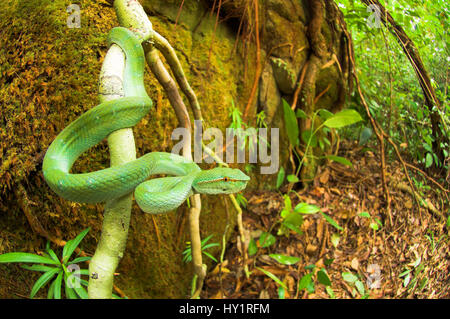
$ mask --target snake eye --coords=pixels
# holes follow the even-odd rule
[[[226,182],[230,181],[229,180],[229,178],[228,177],[224,177],[223,181],[224,180]]]

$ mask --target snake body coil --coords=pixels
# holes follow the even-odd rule
[[[144,76],[145,56],[140,40],[128,29],[120,27],[112,29],[108,36],[109,45],[114,43],[120,46],[126,57],[124,73],[124,97],[102,103],[85,113],[65,128],[55,139],[49,147],[44,158],[43,167],[44,178],[52,190],[65,199],[83,203],[95,203],[102,202],[128,194],[134,190],[136,201],[143,211],[151,213],[161,213],[171,211],[183,203],[187,197],[195,193],[216,194],[237,192],[245,188],[249,178],[238,169],[216,168],[209,170],[201,170],[195,163],[175,154],[159,152],[149,153],[128,163],[89,173],[71,174],[70,171],[74,163],[81,154],[101,141],[111,133],[119,129],[133,127],[152,109],[152,101],[144,88]],[[173,177],[158,178],[146,181],[153,174],[165,174],[176,175]]]

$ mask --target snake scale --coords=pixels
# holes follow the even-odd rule
[[[134,127],[152,108],[152,101],[144,88],[144,77],[145,57],[141,42],[130,30],[122,27],[112,28],[108,36],[108,45],[116,44],[124,51],[126,59],[123,77],[124,97],[102,103],[86,112],[62,130],[49,147],[43,160],[43,171],[44,177],[50,188],[60,196],[71,201],[83,203],[100,203],[134,192],[135,198],[142,211],[150,213],[164,213],[175,209],[194,193],[213,194],[228,194],[242,191],[246,186],[250,178],[238,169],[219,167],[204,171],[195,163],[175,154],[162,152],[148,153],[137,159],[124,164],[88,173],[72,174],[70,171],[74,163],[81,154],[103,140],[111,133],[119,129]],[[174,176],[157,178],[148,180],[150,176],[156,174],[166,174]]]

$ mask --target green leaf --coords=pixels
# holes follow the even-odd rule
[[[284,218],[283,223],[283,224],[287,224],[291,225],[295,227],[300,227],[303,223],[303,218],[299,213],[295,212],[291,212]]]
[[[320,211],[320,209],[318,206],[305,203],[302,202],[297,205],[294,210],[295,212],[303,214],[314,214]]]
[[[367,212],[362,212],[358,215],[361,217],[370,218],[371,217],[369,213]]]
[[[306,119],[308,118],[307,114],[302,110],[303,109],[297,108],[296,113],[296,117],[302,119]]]
[[[78,257],[74,259],[70,262],[69,261],[68,265],[73,264],[84,262],[91,260],[92,257],[85,256],[87,257]]]
[[[353,274],[349,272],[343,272],[342,274],[342,278],[346,281],[350,283],[353,283],[357,281],[358,279],[358,277]]]
[[[51,267],[37,264],[33,265],[21,265],[21,267],[28,270],[35,271],[46,272],[55,269],[55,267]]]
[[[269,258],[270,257],[274,259],[278,262],[285,265],[291,265],[295,264],[300,261],[300,259],[299,257],[283,255],[279,254],[269,254]]]
[[[30,295],[31,300],[41,288],[42,287],[59,272],[63,270],[59,268],[53,268],[53,269],[46,272],[37,280],[32,288]]]
[[[13,253],[8,253],[1,255],[0,256],[0,263],[22,262],[25,263],[35,263],[52,264],[56,265],[60,263],[58,262],[57,262],[47,257],[45,257],[29,253],[17,252],[11,252]]]
[[[80,276],[81,275],[89,276],[89,269],[80,269],[79,272]]]
[[[55,284],[54,289],[54,298],[57,299],[61,299],[61,292],[62,284],[63,272],[60,272],[57,277],[54,281],[53,283]]]
[[[355,287],[356,287],[358,291],[361,296],[365,295],[365,288],[363,283],[359,280],[358,279],[355,283]]]
[[[299,133],[297,118],[294,111],[293,111],[288,103],[283,99],[282,101],[283,103],[284,119],[286,131],[289,140],[291,145],[293,146],[297,146],[299,141],[298,139]]]
[[[54,298],[54,294],[55,286],[56,281],[53,281],[50,286],[48,291],[47,298],[48,299],[52,299]]]
[[[52,259],[57,262],[60,263],[60,260],[59,259],[53,250],[48,247],[47,248],[46,250],[47,252],[51,258]]]
[[[70,258],[72,254],[78,246],[79,244],[89,231],[90,227],[84,230],[74,239],[67,242],[63,249],[63,262],[67,263]]]
[[[287,211],[291,211],[292,210],[292,206],[290,197],[287,195],[285,195],[283,196],[284,200],[284,207]]]
[[[75,291],[71,288],[69,286],[67,282],[68,282],[68,278],[66,273],[64,274],[65,288],[65,292],[66,298],[71,299],[78,299],[78,296]]]
[[[81,299],[89,299],[87,291],[82,287],[81,286],[79,287],[75,287],[73,288],[77,294]]]
[[[433,158],[432,154],[428,153],[426,155],[425,167],[427,168],[431,167],[431,166],[433,163]]]
[[[307,270],[314,270],[316,266],[314,265],[316,264],[311,264],[309,265],[308,265],[304,267],[306,271]]]
[[[277,177],[276,185],[276,189],[279,189],[283,182],[285,177],[285,171],[283,167],[280,167]]]
[[[249,243],[248,248],[248,252],[249,256],[252,256],[256,254],[258,249],[256,243],[254,239],[252,238]]]
[[[321,214],[327,221],[329,223],[337,229],[342,231],[343,229],[342,227],[338,225],[336,221],[334,221],[331,217],[326,214],[322,212],[320,212]]]
[[[334,116],[334,113],[331,112],[325,109],[320,109],[318,113],[320,117],[322,120],[326,120]]]
[[[265,248],[275,244],[276,240],[275,236],[267,232],[263,232],[260,237],[259,239],[259,243],[262,248]]]
[[[399,275],[400,278],[408,274],[413,270],[409,269],[403,272]]]
[[[300,181],[298,177],[295,175],[292,174],[287,176],[287,181],[290,183],[296,183]]]
[[[339,244],[340,240],[340,235],[337,233],[333,233],[331,237],[331,241],[332,245],[336,248]]]
[[[331,281],[326,272],[325,269],[322,268],[321,270],[317,272],[317,278],[319,281],[321,283],[326,286],[330,286],[331,285]]]
[[[336,297],[333,290],[330,286],[326,286],[325,288],[327,292],[331,299],[336,299]]]
[[[285,292],[286,290],[281,286],[279,286],[278,289],[278,293],[279,299],[285,299]]]
[[[352,109],[347,109],[342,111],[335,114],[324,122],[323,125],[328,127],[331,128],[341,128],[359,122],[363,120],[358,112]]]
[[[212,260],[216,262],[218,262],[217,259],[207,252],[205,251],[203,251],[203,254],[210,258]]]
[[[325,259],[324,261],[324,265],[327,266],[331,265],[333,263],[334,259],[335,258],[331,258],[329,259]]]
[[[309,293],[313,293],[314,291],[314,283],[312,279],[312,273],[309,273],[302,277],[300,281],[299,280],[298,288],[299,290],[306,289]]]
[[[301,134],[303,142],[307,144],[309,143],[310,147],[317,147],[318,142],[316,134],[310,135],[312,134],[311,130],[306,130],[301,133]]]
[[[287,286],[276,276],[270,272],[264,269],[259,267],[254,267],[258,269],[270,278],[275,281],[275,282],[286,290],[288,290]]]
[[[347,166],[351,167],[353,166],[351,162],[345,158],[343,157],[332,155],[328,155],[324,157],[330,160],[334,161]]]
[[[80,283],[85,286],[88,287],[89,283],[87,280],[81,279],[80,278]]]

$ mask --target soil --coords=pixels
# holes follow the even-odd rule
[[[352,168],[334,162],[325,166],[308,189],[290,192],[292,207],[301,202],[316,205],[342,227],[342,232],[329,223],[319,214],[305,215],[300,235],[292,231],[286,235],[276,235],[280,225],[280,213],[285,205],[283,195],[286,191],[286,187],[279,192],[255,192],[248,196],[247,210],[244,214],[243,222],[249,236],[253,239],[257,246],[261,246],[259,236],[264,232],[269,232],[276,237],[276,243],[268,247],[258,247],[256,254],[244,260],[237,240],[232,241],[227,248],[223,260],[211,271],[206,279],[202,298],[279,298],[279,284],[263,272],[268,271],[288,287],[283,298],[450,298],[449,249],[449,231],[443,218],[435,215],[429,210],[419,206],[411,195],[393,186],[399,183],[407,183],[400,164],[392,159],[387,166],[391,199],[390,218],[386,210],[381,182],[379,158],[371,151],[347,142],[347,149],[340,149],[353,164]],[[417,191],[431,202],[437,203],[436,190],[423,183]],[[300,261],[291,265],[284,265],[271,258],[268,254],[279,254],[298,257]],[[313,289],[299,289],[298,284],[304,276],[312,272]],[[317,275],[321,268],[325,270],[330,282]],[[441,207],[441,212],[449,208]]]

